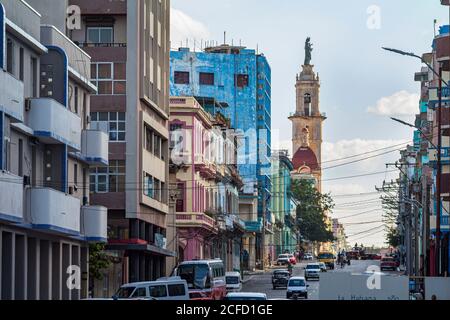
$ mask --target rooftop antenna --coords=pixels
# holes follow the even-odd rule
[[[203,51],[203,39],[201,39],[201,51]]]
[[[240,38],[239,42],[239,46],[242,46],[242,40]]]
[[[194,46],[193,50],[195,53],[196,47],[196,40],[194,37]]]
[[[232,39],[231,44],[233,47],[234,45],[234,39]]]
[[[224,44],[226,44],[226,31],[224,31]]]
[[[436,37],[436,29],[437,19],[434,19],[434,24],[433,28],[434,30],[434,37]]]

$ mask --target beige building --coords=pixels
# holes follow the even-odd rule
[[[108,252],[115,258],[110,270],[105,271],[103,282],[95,284],[95,296],[111,296],[122,283],[137,281],[153,280],[166,275],[166,258],[175,254],[167,249],[167,215],[169,211],[168,195],[169,177],[169,131],[168,127],[169,111],[169,74],[170,0],[135,0],[131,1],[109,0],[70,0],[68,4],[79,6],[81,14],[81,28],[69,31],[70,38],[92,56],[92,64],[86,67],[91,69],[91,79],[98,87],[98,94],[92,97],[90,119],[93,125],[108,133],[110,155],[108,169],[94,168],[90,175],[90,191],[93,202],[107,207],[109,215],[108,223],[109,231]]]

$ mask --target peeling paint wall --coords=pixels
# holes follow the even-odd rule
[[[239,54],[233,54],[202,52],[191,52],[187,49],[182,48],[178,51],[172,51],[170,59],[170,96],[190,96],[212,98],[221,103],[225,103],[229,106],[221,112],[231,120],[232,127],[245,133],[247,137],[239,151],[239,172],[246,186],[244,192],[253,194],[253,187],[258,181],[265,186],[267,192],[271,192],[270,175],[271,135],[271,70],[266,58],[256,54],[255,50],[242,49]],[[189,72],[189,84],[174,84],[174,72]],[[214,73],[214,85],[200,85],[199,74],[204,73]],[[235,86],[235,75],[248,75],[248,85],[244,87]],[[262,214],[260,202],[258,213]],[[271,208],[269,203],[266,208]]]

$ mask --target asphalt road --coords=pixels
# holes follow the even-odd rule
[[[268,299],[286,299],[286,289],[281,289],[272,290],[271,275],[272,271],[278,267],[273,267],[272,270],[263,273],[246,276],[247,281],[243,284],[242,292],[259,292],[267,294]],[[326,272],[340,272],[363,273],[371,266],[375,266],[379,267],[379,261],[366,260],[360,261],[352,260],[350,266],[346,265],[344,268],[338,267],[334,270],[329,270]],[[307,283],[309,284],[308,293],[308,298],[311,300],[318,300],[319,298],[320,280],[309,280]],[[304,268],[308,262],[303,261],[295,266],[293,270],[293,276],[304,276]],[[397,274],[400,272],[384,272],[385,273],[393,273]]]

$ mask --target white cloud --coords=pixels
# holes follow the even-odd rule
[[[420,98],[419,94],[412,93],[402,90],[390,96],[381,98],[377,102],[375,106],[368,107],[367,112],[379,115],[387,116],[404,115],[413,115],[419,112],[419,102]]]
[[[176,48],[180,46],[182,41],[184,46],[186,46],[186,40],[189,39],[189,47],[193,48],[195,39],[196,43],[196,47],[200,47],[200,42],[210,39],[211,34],[205,25],[199,21],[196,20],[180,10],[171,7],[171,47]]]

